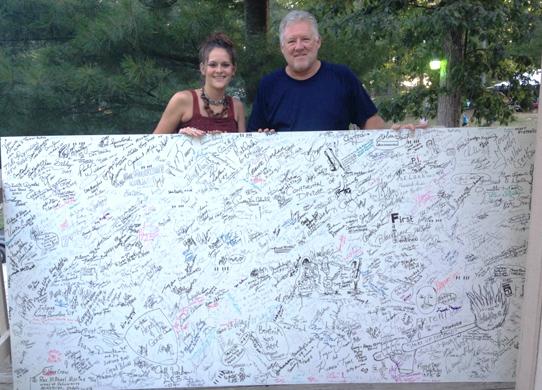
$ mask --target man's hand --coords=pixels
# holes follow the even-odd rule
[[[375,114],[367,120],[362,129],[370,130],[371,129],[386,129],[387,126],[383,119],[377,114]],[[427,121],[420,121],[419,123],[415,124],[410,123],[404,124],[399,123],[391,125],[391,129],[396,130],[405,129],[412,130],[426,128],[428,125]]]
[[[261,133],[266,133],[267,135],[272,134],[276,132],[275,129],[263,128],[265,129],[260,128],[259,130],[258,128],[258,132]]]
[[[391,129],[395,130],[406,129],[411,130],[427,128],[428,124],[427,122],[421,122],[417,124],[407,123],[409,124],[393,124],[391,127]]]

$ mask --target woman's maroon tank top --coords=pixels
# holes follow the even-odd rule
[[[205,131],[238,132],[237,121],[236,122],[233,106],[233,101],[231,96],[226,96],[228,103],[227,117],[215,118],[201,116],[199,103],[199,99],[195,90],[190,90],[193,98],[193,111],[192,118],[186,122],[180,124],[178,130],[185,127],[193,127]]]

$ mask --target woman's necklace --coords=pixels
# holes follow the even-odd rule
[[[202,88],[201,97],[204,103],[204,109],[206,113],[207,113],[209,117],[218,118],[226,117],[228,110],[228,100],[225,95],[219,99],[212,99],[206,96],[203,86]],[[218,112],[214,112],[211,108],[210,105],[217,106],[223,105],[222,110]]]
[[[211,105],[217,106],[222,105],[224,104],[226,100],[226,96],[225,95],[218,99],[214,99],[210,98],[206,95],[203,86],[202,89],[202,99],[207,102]]]

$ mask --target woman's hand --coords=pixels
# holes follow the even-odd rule
[[[197,129],[198,128],[188,127],[184,127],[186,128],[181,128],[178,133],[194,137],[201,137],[205,135],[206,133],[205,131]]]

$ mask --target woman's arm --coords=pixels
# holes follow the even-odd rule
[[[245,132],[246,130],[246,121],[243,103],[239,100],[235,98],[231,99],[233,100],[235,116],[238,126],[238,132]]]
[[[181,123],[186,122],[192,117],[192,105],[193,105],[191,93],[188,91],[182,91],[173,95],[165,109],[160,120],[152,134],[162,134],[175,133],[177,130],[177,126]]]

